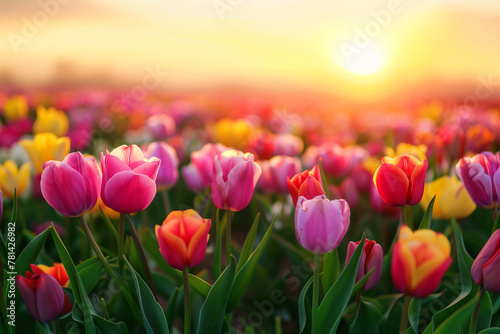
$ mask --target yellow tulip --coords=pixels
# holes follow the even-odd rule
[[[420,203],[425,210],[428,206],[434,195],[436,195],[433,211],[433,217],[440,219],[451,219],[452,216],[459,220],[470,215],[476,208],[476,204],[474,203],[464,187],[463,183],[455,177],[443,176],[425,185],[424,194]]]
[[[214,125],[213,132],[214,140],[219,143],[221,143],[229,147],[238,148],[242,148],[241,146],[246,142],[253,133],[254,129],[253,125],[249,122],[242,119],[234,120],[226,118],[221,120]]]
[[[40,105],[37,109],[37,116],[35,121],[33,125],[33,133],[37,134],[45,132],[50,132],[60,137],[66,135],[69,129],[69,122],[66,114],[62,111],[57,110],[53,108],[49,108],[47,109]]]
[[[23,96],[13,96],[5,101],[3,108],[3,114],[7,122],[16,121],[26,118],[29,110],[27,102]]]
[[[70,139],[67,137],[63,137],[59,138],[52,133],[41,133],[35,135],[33,140],[23,139],[19,143],[26,151],[37,174],[41,174],[43,170],[43,163],[52,160],[62,161],[69,152],[70,150]]]
[[[17,196],[21,196],[27,187],[29,183],[30,175],[30,163],[28,162],[24,163],[19,169],[15,162],[11,160],[7,160],[3,165],[0,165],[0,185],[4,196],[12,199],[14,196],[14,189],[17,189]]]
[[[425,145],[419,145],[417,146],[406,143],[400,143],[396,146],[396,150],[391,149],[393,148],[388,147],[386,148],[386,152],[385,152],[387,156],[394,157],[400,155],[410,155],[416,158],[420,161],[422,161],[426,159],[427,158],[426,154],[427,148]]]

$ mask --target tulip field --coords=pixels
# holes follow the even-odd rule
[[[446,100],[425,101],[397,111],[329,110],[330,106],[293,99],[284,110],[281,101],[245,97],[151,96],[136,104],[117,103],[119,92],[102,90],[0,92],[0,294],[0,333],[248,333],[485,333],[500,333],[500,152],[500,105],[468,105]]]

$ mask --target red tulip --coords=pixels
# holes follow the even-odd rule
[[[410,155],[399,155],[394,158],[386,157],[382,158],[382,164],[375,172],[373,179],[375,185],[380,196],[388,205],[395,206],[403,206],[407,204],[412,205],[419,203],[423,195],[426,173],[428,164],[427,159],[421,161]]]
[[[16,283],[20,292],[27,309],[31,316],[41,322],[49,322],[55,320],[60,315],[64,302],[64,293],[60,285],[54,277],[46,273],[35,265],[31,264],[31,269],[33,273],[26,271],[26,277],[18,275],[16,277]]]
[[[156,225],[155,229],[155,233],[159,243],[161,253],[169,265],[174,268],[181,270],[186,267],[192,267],[198,265],[204,258],[209,237],[209,232],[211,225],[211,219],[204,219],[192,209],[183,211],[174,211],[169,214],[161,226]]]
[[[496,292],[500,292],[500,230],[496,230],[491,236],[473,263],[471,270],[472,277],[477,284],[483,285],[486,290],[496,293]]]
[[[129,146],[122,145],[109,153],[105,156],[101,153],[101,165],[103,177],[101,191],[101,198],[104,204],[114,210],[121,213],[131,213],[141,211],[150,205],[156,194],[156,185],[155,181],[157,176],[160,164],[160,159],[156,158],[145,159],[143,153],[139,147],[135,145]]]
[[[291,195],[295,206],[299,197],[302,196],[307,199],[311,199],[317,196],[325,194],[319,168],[315,165],[311,170],[307,170],[299,174],[297,174],[291,179],[287,178],[287,184]]]
[[[97,202],[101,185],[101,173],[94,159],[92,158],[84,158],[80,152],[75,152],[67,155],[62,162],[52,160],[44,163],[40,181],[41,192],[46,201],[55,209],[62,214],[68,216],[80,216],[91,210]]]

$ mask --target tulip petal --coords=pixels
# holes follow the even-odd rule
[[[477,284],[480,284],[483,280],[483,267],[493,256],[493,255],[497,253],[500,248],[500,230],[496,230],[485,244],[473,263],[471,270],[472,277]]]
[[[182,167],[181,171],[183,178],[185,182],[188,187],[189,188],[194,191],[202,191],[206,186],[210,186],[210,183],[206,184],[202,177],[202,176],[194,164],[189,164],[187,165]]]
[[[36,319],[40,319],[37,308],[36,303],[36,281],[17,275],[16,278],[16,284],[21,295],[24,303],[27,309],[31,316],[32,316]]]
[[[150,205],[156,194],[156,183],[148,177],[148,176],[127,171],[119,172],[109,179],[104,190],[104,196],[101,194],[104,204],[112,209],[121,213],[131,213],[143,210]]]
[[[70,217],[84,214],[87,209],[86,202],[86,198],[85,183],[83,177],[75,170],[65,163],[58,163],[47,168],[42,172],[41,185],[41,192],[46,201],[55,209],[62,214]]]
[[[61,287],[54,277],[45,273],[40,275],[36,291],[36,303],[39,314],[39,319],[43,322],[48,322],[56,319],[59,315],[63,307],[64,303],[64,293]]]
[[[181,270],[186,266],[188,262],[187,253],[187,249],[186,245],[182,239],[176,235],[172,233],[165,232],[160,230],[159,233],[160,251],[164,257],[168,264],[174,268]]]
[[[409,249],[405,246],[403,242],[399,241],[394,244],[391,265],[391,274],[393,283],[397,290],[403,293],[407,294],[411,294],[412,290],[412,277],[415,270],[416,265],[412,255]]]
[[[117,157],[127,165],[131,165],[137,162],[145,161],[144,160],[144,155],[141,149],[136,145],[126,146],[127,145],[122,145],[110,151],[110,155],[115,156]]]
[[[312,199],[317,196],[325,194],[324,190],[322,186],[318,180],[311,176],[308,176],[307,178],[301,185],[298,192],[298,196],[303,196],[307,199]]]
[[[212,187],[211,192],[212,200],[215,206],[222,209],[228,209],[225,205],[226,199],[228,195],[228,187],[227,183],[224,179],[222,170],[221,165],[217,157],[214,159],[213,170]]]
[[[496,292],[500,292],[500,248],[498,248],[497,252],[493,255],[491,259],[482,266],[483,278],[483,285],[486,290],[496,293]]]
[[[227,185],[228,189],[232,189],[234,191],[232,196],[227,197],[226,202],[230,210],[235,211],[239,211],[245,208],[249,203],[253,195],[254,190],[261,173],[261,168],[254,161],[243,161],[232,168],[228,174],[228,178]]]
[[[367,280],[365,284],[365,291],[373,288],[377,285],[380,280],[382,274],[383,264],[383,253],[382,248],[379,244],[375,244],[372,249],[366,260],[365,264],[366,272],[368,272],[374,268],[374,270],[370,276]]]
[[[421,278],[418,283],[413,292],[412,296],[419,298],[423,298],[427,296],[435,291],[439,285],[443,277],[450,265],[451,265],[452,261],[451,257],[449,257],[443,261],[441,259],[438,266],[426,276]]]
[[[142,174],[148,176],[151,180],[155,181],[158,174],[159,169],[160,165],[160,160],[157,158],[151,158],[149,162],[145,162],[139,166],[131,170],[135,173],[140,174]]]
[[[492,181],[490,177],[486,174],[482,165],[478,163],[472,163],[468,164],[465,159],[461,159],[459,163],[461,168],[459,168],[462,181],[469,194],[475,203],[480,206],[485,207],[491,206],[493,203],[492,198],[493,194],[492,189]]]
[[[201,263],[205,256],[208,240],[207,236],[211,225],[210,220],[205,220],[205,224],[204,222],[202,227],[201,225],[190,240],[187,251],[188,265],[190,267],[195,266]]]
[[[428,164],[427,159],[417,165],[411,175],[411,191],[408,195],[407,204],[411,205],[415,205],[419,203],[422,197],[424,189],[425,184],[425,180]]]
[[[373,178],[375,185],[380,196],[388,205],[395,206],[401,206],[406,205],[407,195],[409,184],[408,178],[407,178],[405,173],[398,167],[396,165],[384,163],[376,171]]]

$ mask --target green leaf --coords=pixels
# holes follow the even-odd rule
[[[165,316],[161,307],[157,302],[152,292],[144,281],[135,271],[129,262],[125,258],[125,262],[129,270],[136,292],[138,301],[147,334],[162,333],[169,334],[169,329]]]
[[[216,241],[214,253],[214,258],[213,269],[214,277],[218,278],[220,276],[221,272],[221,267],[220,263],[221,255],[221,243],[222,233],[223,233],[221,224],[220,219],[220,210],[221,209],[217,208],[216,213]]]
[[[168,301],[168,304],[166,310],[166,316],[167,322],[169,325],[169,331],[173,333],[173,325],[175,321],[175,316],[178,296],[180,289],[176,287]]]
[[[39,323],[41,322],[37,321],[35,323],[35,333],[38,334],[50,334],[51,332],[48,326],[48,324],[44,323]]]
[[[235,258],[231,256],[231,262],[214,284],[211,289],[201,309],[199,319],[198,334],[203,334],[220,333],[223,325],[227,304],[231,290],[235,273]]]
[[[354,287],[351,294],[351,297],[355,295],[358,291],[364,287],[364,285],[372,273],[375,269],[375,267],[374,267],[357,282]]]
[[[318,319],[320,331],[322,333],[335,333],[349,300],[355,283],[360,260],[363,251],[366,236],[364,234],[352,257],[342,273],[329,291],[325,295],[318,309]]]
[[[318,166],[320,171],[321,178],[323,186],[323,189],[327,197],[330,198],[330,196],[328,184],[326,176],[323,169],[323,161],[322,157],[320,157],[318,162]]]
[[[50,228],[50,230],[59,256],[68,275],[72,291],[75,298],[75,302],[80,306],[83,312],[84,317],[85,333],[97,333],[93,321],[92,314],[96,314],[94,309],[89,300],[78,272],[68,251],[57,232],[53,224]]]
[[[489,292],[487,291],[482,292],[484,293],[481,303],[478,315],[476,330],[478,332],[491,326],[491,324],[493,313],[493,309],[492,300]]]
[[[457,260],[461,283],[462,283],[461,292],[458,297],[445,308],[433,315],[431,322],[426,329],[424,333],[458,333],[465,324],[470,321],[471,315],[478,297],[477,292],[479,288],[474,283],[471,276],[471,268],[473,260],[467,252],[464,245],[462,233],[456,221],[452,217],[452,225],[456,244]]]
[[[236,275],[232,288],[227,308],[227,312],[231,312],[236,306],[243,296],[249,284],[254,272],[256,267],[272,233],[274,224],[276,220],[276,216],[275,216],[268,229],[257,247],[248,260]]]
[[[85,291],[91,292],[101,279],[104,272],[104,268],[100,260],[96,256],[85,261],[77,265],[76,268],[84,285]]]
[[[434,196],[427,207],[427,208],[423,217],[421,223],[419,227],[419,230],[424,229],[428,229],[432,228],[430,227],[432,219],[433,206],[436,198],[436,195],[434,195]]]
[[[500,328],[496,327],[494,328],[492,328],[486,329],[480,332],[479,334],[500,334]]]
[[[247,261],[251,254],[256,235],[258,228],[260,213],[258,213],[255,218],[252,226],[249,232],[248,233],[247,237],[241,250],[240,256],[236,270],[236,272],[239,272],[240,270]]]
[[[494,232],[498,229],[500,229],[500,214],[497,214],[497,216],[494,223],[492,230],[491,234],[492,233],[493,235],[493,231]],[[495,210],[497,209],[492,209]],[[496,210],[495,212],[497,212]]]
[[[309,303],[306,303],[306,297],[310,287],[311,286],[313,281],[313,277],[311,277],[307,282],[303,288],[300,294],[298,302],[298,311],[299,319],[300,333],[304,333],[303,332],[306,326],[307,320],[307,319],[311,317],[306,316],[311,314],[311,308]]]
[[[93,319],[96,326],[101,333],[110,334],[128,334],[128,330],[126,325],[125,323],[121,321],[117,323],[112,322],[97,315],[93,315]]]
[[[366,333],[375,334],[379,333],[379,329],[380,323],[382,319],[382,314],[378,308],[375,304],[369,301],[362,299],[360,303],[358,312],[354,321],[350,328],[349,333],[357,333],[364,334]]]
[[[15,263],[15,270],[18,274],[23,275],[26,271],[30,270],[30,264],[34,264],[38,258],[39,254],[43,247],[48,236],[51,232],[52,227],[48,227],[46,230],[41,233],[30,242],[22,251],[18,257]]]
[[[408,311],[409,317],[409,322],[415,333],[419,333],[418,328],[419,327],[420,315],[422,300],[421,298],[412,298],[412,299],[409,306],[409,313]]]
[[[323,291],[327,291],[331,288],[338,277],[340,270],[340,262],[337,248],[331,252],[323,255],[323,273],[321,279],[322,283]]]
[[[190,273],[188,277],[189,281],[189,285],[199,294],[204,298],[207,298],[209,291],[210,293],[211,285],[207,282],[205,281],[201,278],[195,275],[191,274]],[[182,278],[182,271],[176,270],[178,269],[173,269],[178,276]]]

